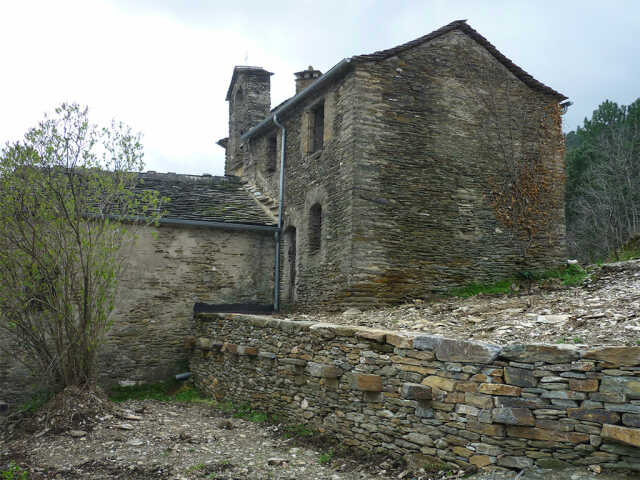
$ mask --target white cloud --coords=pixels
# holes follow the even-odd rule
[[[569,96],[575,103],[565,118],[565,128],[573,129],[606,98],[628,104],[640,95],[637,86],[640,68],[635,41],[640,35],[640,5],[634,1],[614,1],[606,3],[584,0],[561,2],[542,0],[537,2],[413,0],[292,1],[268,2],[247,0],[241,4],[203,0],[180,1],[161,0],[9,0],[0,3],[0,43],[3,47],[3,71],[0,81],[0,143],[16,139],[62,101],[76,101],[90,106],[93,119],[104,124],[114,117],[143,132],[149,170],[223,174],[223,150],[214,143],[226,134],[228,107],[224,99],[234,64],[243,64],[247,52],[249,64],[262,66],[276,74],[272,77],[272,106],[294,93],[293,73],[310,65],[325,71],[344,57],[391,47],[422,35],[453,20],[464,18],[516,63],[543,82]]]

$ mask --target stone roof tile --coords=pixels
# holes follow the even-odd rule
[[[170,198],[169,202],[163,206],[167,213],[163,218],[173,220],[191,220],[262,225],[274,225],[275,223],[259,205],[244,186],[238,177],[232,176],[204,176],[169,173],[144,172],[139,175],[141,181],[136,188],[143,190],[157,190],[161,196]]]

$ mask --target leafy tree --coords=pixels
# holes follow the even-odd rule
[[[566,207],[567,227],[570,249],[574,255],[590,261],[606,258],[610,255],[617,256],[621,247],[633,235],[640,232],[640,98],[627,107],[607,100],[595,110],[591,119],[585,119],[584,125],[567,135],[569,149],[566,156],[567,185],[566,194]]]
[[[118,281],[125,265],[129,247],[135,240],[135,219],[144,218],[150,223],[159,217],[160,200],[156,192],[146,191],[139,185],[137,172],[143,168],[141,138],[124,125],[113,123],[110,128],[101,128],[89,123],[88,110],[75,104],[62,104],[55,112],[26,134],[23,141],[6,145],[0,156],[0,315],[0,328],[11,333],[25,351],[29,362],[48,382],[50,387],[61,388],[71,385],[92,385],[96,378],[96,355],[110,324],[116,298]]]

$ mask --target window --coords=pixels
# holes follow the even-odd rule
[[[323,102],[313,108],[311,112],[311,152],[317,152],[323,148],[324,132],[324,117],[325,113],[324,108],[324,102]]]
[[[322,219],[322,208],[320,204],[315,204],[310,208],[309,225],[309,247],[310,253],[315,253],[319,251],[321,247]]]
[[[265,170],[268,172],[273,172],[276,170],[277,158],[277,137],[278,136],[274,135],[267,138],[266,155],[266,159]]]

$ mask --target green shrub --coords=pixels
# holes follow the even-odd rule
[[[13,461],[11,461],[8,466],[8,469],[0,471],[0,479],[5,480],[29,480],[29,475],[28,471],[24,470]]]

